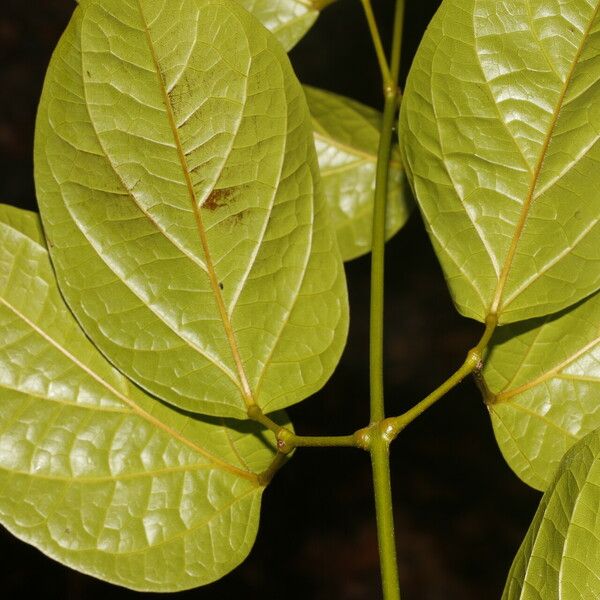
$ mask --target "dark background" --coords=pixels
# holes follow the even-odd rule
[[[539,494],[523,485],[506,466],[495,443],[487,412],[473,383],[467,380],[408,428],[393,445],[392,462],[396,525],[403,598],[423,600],[486,600],[500,597],[506,573],[537,505]],[[379,597],[379,572],[369,456],[353,449],[301,449],[288,466],[279,473],[265,495],[257,543],[246,562],[218,583],[176,595],[180,599],[373,600]],[[396,415],[429,393],[463,362],[466,350],[478,340],[483,327],[456,314],[419,217],[416,213],[405,228],[387,246],[386,354],[387,412]],[[35,112],[47,63],[74,6],[73,0],[5,0],[0,18],[0,201],[35,209],[31,154]],[[340,0],[325,11],[312,31],[290,54],[301,81],[356,98],[375,107],[381,105],[381,82],[358,0]],[[289,411],[299,433],[306,434],[343,434],[364,426],[368,420],[368,317],[369,257],[349,262],[347,270],[352,310],[352,322],[348,346],[337,372],[321,393]],[[64,568],[0,529],[1,587],[6,598],[42,593],[45,599],[130,599],[149,596],[118,588]],[[403,78],[427,22],[439,4],[437,0],[407,2]],[[385,38],[389,40],[393,1],[373,0]]]

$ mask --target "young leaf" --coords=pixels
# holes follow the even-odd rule
[[[308,111],[302,90],[281,47],[269,32],[235,2],[224,0],[89,0],[78,8],[51,61],[42,97],[36,130],[35,171],[40,207],[62,293],[88,335],[119,369],[156,396],[189,411],[244,419],[248,407],[257,404],[266,412],[288,406],[309,396],[323,385],[339,360],[347,332],[347,300],[343,267],[321,189]]]
[[[508,577],[502,600],[531,600],[556,598],[577,600],[600,597],[600,522],[598,518],[600,503],[600,430],[596,430],[578,442],[564,458],[550,487],[543,497],[532,524],[516,557]]]
[[[600,287],[600,181],[598,132],[600,128],[600,65],[599,56],[600,1],[577,0],[566,7],[560,0],[519,0],[510,4],[488,0],[445,0],[425,35],[408,79],[402,106],[400,137],[405,157],[405,165],[458,309],[464,314],[483,321],[487,314],[496,314],[501,324],[552,313],[574,304]]]
[[[491,353],[486,360],[483,375],[489,394],[487,400],[497,441],[510,467],[529,485],[542,490],[547,488],[565,452],[577,440],[600,426],[600,292],[568,311],[531,322],[500,328],[492,341]]]
[[[307,86],[303,86],[312,118],[316,148],[324,186],[343,259],[350,260],[369,252],[371,248],[373,200],[381,114],[377,111],[345,97]],[[389,182],[387,228],[387,238],[393,236],[406,222],[412,206],[405,193],[405,181],[398,148],[392,150]]]
[[[265,470],[274,456],[273,447],[253,423],[194,417],[174,410],[141,392],[112,367],[84,335],[60,296],[46,250],[36,238],[37,215],[2,206],[0,212],[0,324],[3,334],[0,347],[0,520],[11,532],[61,562],[89,574],[137,590],[172,591],[199,586],[223,576],[246,557],[255,539],[262,490],[257,473]]]

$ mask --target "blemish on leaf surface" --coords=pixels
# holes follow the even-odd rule
[[[214,189],[202,204],[201,208],[207,209],[211,211],[214,211],[222,207],[227,206],[228,200],[234,193],[234,188],[225,188],[221,189]]]

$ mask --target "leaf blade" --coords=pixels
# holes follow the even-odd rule
[[[316,21],[320,13],[317,3],[298,0],[238,0],[240,4],[260,20],[263,25],[275,35],[287,52],[303,37]]]
[[[598,2],[578,2],[574,11],[561,13],[558,1],[548,0],[537,4],[523,0],[510,9],[487,0],[471,0],[468,4],[446,1],[436,16],[418,54],[403,105],[401,128],[407,163],[423,213],[458,309],[464,314],[484,321],[487,314],[496,314],[502,324],[556,312],[580,300],[598,289],[600,274],[597,269],[598,205],[588,200],[596,186],[594,165],[599,150],[594,140],[598,116],[587,108],[597,93],[598,74],[596,44],[599,28]],[[561,32],[559,39],[546,35],[552,29]]]
[[[304,86],[313,125],[316,149],[325,192],[331,212],[343,260],[348,261],[369,252],[371,248],[373,199],[375,186],[375,175],[381,116],[379,112],[348,98],[308,86]],[[398,148],[394,146],[390,166],[386,234],[388,240],[406,223],[412,208],[405,185],[405,180]]]
[[[256,534],[262,490],[255,475],[267,467],[274,456],[273,441],[262,440],[256,425],[215,419],[199,419],[171,409],[132,386],[96,350],[77,325],[58,292],[46,249],[28,234],[35,231],[36,215],[1,207],[0,224],[0,318],[6,333],[0,349],[0,386],[4,392],[0,412],[0,519],[11,532],[58,560],[94,576],[138,590],[171,591],[199,586],[222,576],[246,558]],[[15,226],[15,219],[3,218],[7,212],[29,221],[28,227]]]
[[[600,437],[597,429],[579,441],[566,455],[550,487],[543,497],[533,522],[516,557],[508,577],[502,599],[509,600],[544,597],[578,598],[595,597],[600,591],[600,579],[596,568],[600,559],[600,532],[594,510],[600,502],[598,479],[599,475]]]
[[[318,4],[311,2],[305,2],[301,0],[235,0],[252,14],[268,29],[275,35],[287,52],[302,38],[315,22],[319,15],[321,10]],[[76,0],[79,4],[81,0]]]
[[[82,325],[106,355],[139,384],[164,399],[193,412],[242,418],[252,402],[272,411],[303,399],[323,385],[339,359],[347,328],[347,303],[343,270],[325,211],[302,93],[284,55],[273,40],[244,11],[225,1],[161,3],[145,0],[140,4],[86,2],[83,14],[77,12],[52,62],[40,108],[36,138],[36,179],[43,220],[53,241],[52,254],[62,290]],[[149,38],[141,17],[146,10],[145,20],[154,26]]]
[[[600,426],[600,413],[597,405],[600,377],[597,365],[600,347],[600,296],[596,294],[567,311],[528,323],[501,328],[492,340],[491,351],[485,362],[483,377],[489,391],[488,404],[497,441],[511,468],[527,483],[538,489],[545,489],[549,484],[563,455],[579,439]]]
[[[45,247],[45,239],[39,218],[32,219],[30,211],[25,210],[5,204],[0,204],[0,221],[6,225],[28,237],[32,240],[40,245]]]

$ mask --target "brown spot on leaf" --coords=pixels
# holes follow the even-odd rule
[[[206,199],[200,207],[212,211],[214,211],[222,207],[227,206],[228,202],[227,202],[234,192],[235,188],[225,188],[221,189],[214,189]]]
[[[226,220],[227,222],[233,226],[238,224],[243,221],[248,211],[248,209],[246,209],[239,212],[233,214],[229,216]]]
[[[182,112],[192,96],[193,85],[194,83],[192,79],[186,74],[174,88],[167,92],[170,104],[177,121],[181,116]],[[164,73],[164,69],[160,70]]]

